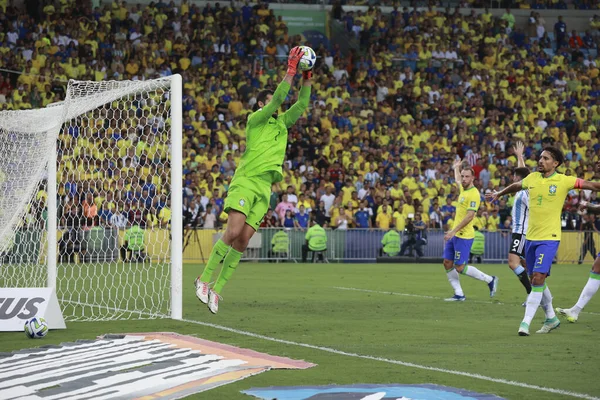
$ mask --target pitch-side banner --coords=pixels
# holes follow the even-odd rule
[[[274,369],[306,369],[315,365],[304,361],[275,356],[179,334],[158,332],[121,335],[106,335],[93,341],[88,340],[17,351],[0,358],[0,400],[53,400],[64,399],[75,400],[108,399],[169,400],[180,399]],[[224,397],[209,395],[203,397],[220,400]]]
[[[327,16],[325,11],[299,10],[287,10],[273,9],[275,16],[282,16],[282,18],[288,28],[288,33],[290,36],[295,35],[302,35],[302,42],[306,41],[310,42],[313,48],[318,48],[321,43],[328,46],[327,27]]]
[[[41,317],[45,319],[50,329],[66,329],[66,327],[54,289],[50,288],[0,288],[0,331],[22,331],[27,320],[34,317]]]

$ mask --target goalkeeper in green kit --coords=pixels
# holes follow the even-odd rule
[[[253,112],[248,117],[246,129],[247,146],[231,182],[224,205],[224,211],[228,213],[227,229],[221,239],[215,244],[202,274],[195,282],[196,294],[200,301],[206,304],[212,313],[217,313],[220,294],[224,286],[233,274],[250,239],[258,228],[268,210],[272,184],[282,180],[282,166],[286,154],[288,133],[287,129],[292,126],[308,107],[311,89],[312,71],[303,71],[303,83],[296,103],[285,113],[278,115],[276,113],[284,101],[290,89],[297,71],[298,65],[304,53],[300,47],[294,47],[289,53],[287,74],[274,93],[269,90],[263,90],[258,93]],[[216,267],[222,262],[223,264],[221,272],[213,287],[208,287]]]

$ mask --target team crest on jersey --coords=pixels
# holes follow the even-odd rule
[[[241,199],[240,199],[239,203],[241,207],[242,205],[242,208],[245,204],[245,200]]]
[[[555,185],[550,185],[549,188],[549,195],[555,195],[557,190],[557,186]]]

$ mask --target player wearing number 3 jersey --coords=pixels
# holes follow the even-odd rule
[[[518,332],[519,336],[529,336],[529,326],[540,304],[545,312],[546,318],[542,327],[537,333],[547,333],[559,326],[560,322],[556,316],[552,307],[552,295],[545,282],[546,277],[550,275],[551,265],[560,244],[561,232],[561,212],[568,192],[574,188],[596,191],[600,191],[600,183],[594,182],[588,182],[578,178],[557,173],[556,168],[563,163],[564,158],[561,151],[553,147],[547,147],[542,151],[538,164],[538,172],[530,174],[524,179],[511,185],[500,191],[486,195],[487,199],[494,200],[501,196],[525,190],[529,191],[529,204],[530,212],[529,223],[526,235],[527,242],[525,250],[525,256],[528,272],[531,278],[532,290],[527,299],[524,319],[521,323]]]
[[[218,305],[221,290],[235,270],[250,239],[258,228],[263,217],[267,213],[272,184],[282,180],[282,165],[286,154],[288,130],[306,110],[310,96],[312,71],[303,71],[303,85],[298,97],[298,101],[284,113],[279,115],[275,114],[286,99],[297,71],[297,66],[304,52],[298,46],[289,51],[287,74],[274,93],[268,90],[264,90],[258,93],[254,112],[249,115],[246,128],[247,146],[231,182],[224,205],[224,211],[228,213],[228,224],[223,237],[215,243],[202,275],[195,280],[196,296],[215,314],[218,310]],[[215,269],[222,261],[223,267],[214,287],[209,288],[209,283]]]

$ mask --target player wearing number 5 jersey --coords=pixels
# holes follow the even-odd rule
[[[552,307],[552,295],[546,284],[546,277],[550,275],[551,265],[560,244],[561,232],[561,214],[565,199],[569,191],[573,188],[600,191],[600,183],[588,182],[578,178],[557,173],[556,168],[563,163],[564,159],[562,152],[554,147],[547,147],[542,151],[538,164],[538,172],[530,174],[524,179],[510,185],[503,190],[486,195],[488,199],[495,200],[499,197],[507,194],[516,193],[522,190],[528,190],[530,199],[529,205],[530,209],[529,223],[526,235],[527,242],[525,250],[525,256],[528,272],[531,278],[532,290],[527,299],[524,319],[521,323],[518,332],[519,336],[529,336],[529,326],[540,304],[545,312],[546,318],[542,327],[537,333],[548,333],[559,326],[560,322],[556,316]]]
[[[471,168],[460,170],[462,160],[458,159],[454,164],[455,180],[460,189],[456,217],[453,229],[446,233],[444,237],[446,241],[443,256],[443,262],[449,282],[454,290],[454,296],[445,301],[462,301],[466,299],[459,281],[459,273],[486,282],[490,291],[490,297],[494,296],[497,289],[498,279],[484,273],[473,266],[467,265],[475,234],[473,227],[473,219],[480,204],[480,193],[473,184],[474,172]]]
[[[222,238],[215,244],[202,274],[195,282],[197,297],[215,314],[218,310],[218,305],[221,290],[235,270],[250,239],[258,228],[268,209],[272,183],[282,181],[282,165],[286,154],[288,130],[306,110],[310,96],[312,71],[303,71],[303,85],[299,93],[298,101],[284,113],[279,115],[275,114],[283,103],[290,89],[297,71],[297,66],[304,52],[298,46],[289,51],[287,74],[274,93],[268,90],[264,90],[258,93],[255,109],[248,117],[246,129],[247,139],[247,146],[230,184],[223,210],[228,213],[228,221],[226,230]],[[215,269],[222,261],[223,267],[214,287],[209,288],[209,283]]]

